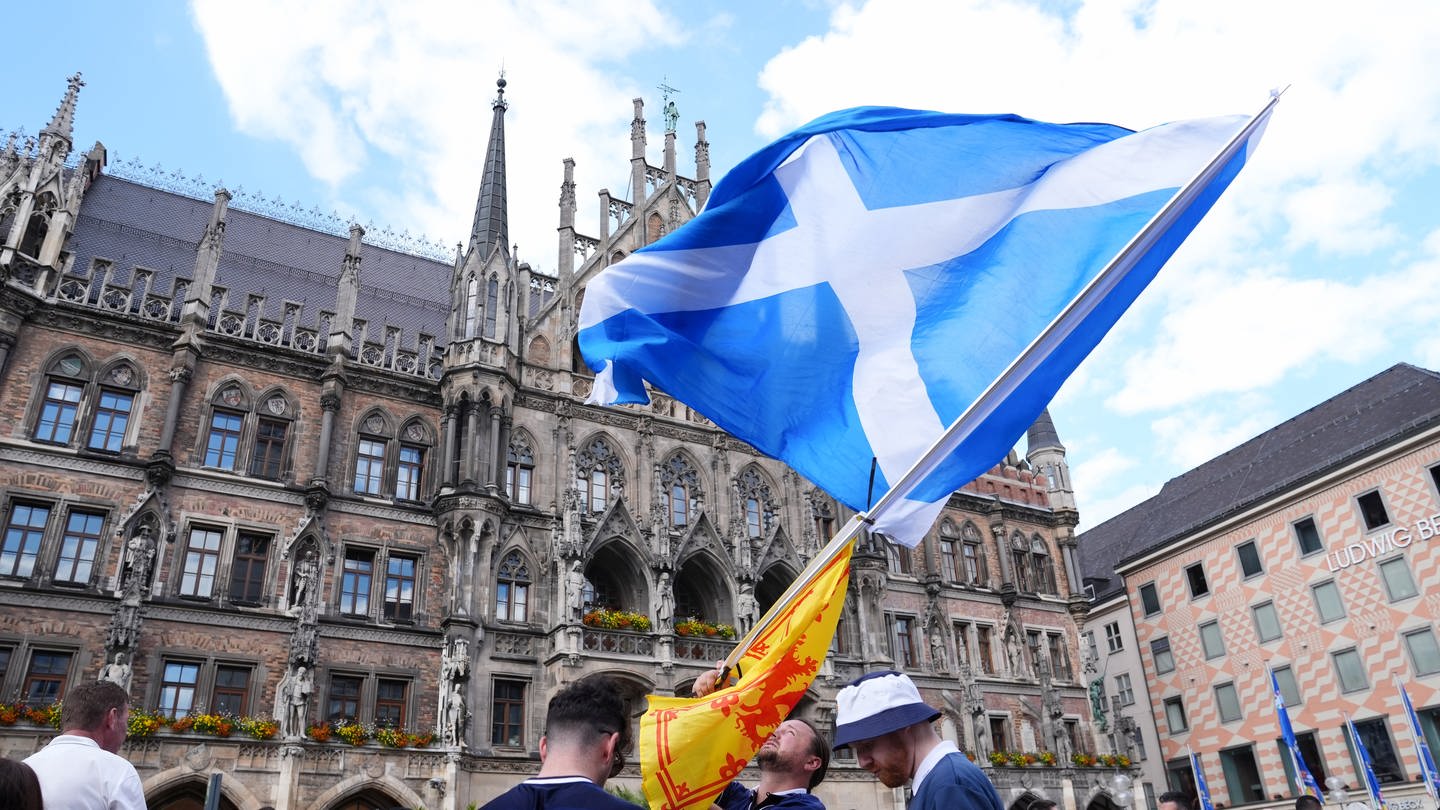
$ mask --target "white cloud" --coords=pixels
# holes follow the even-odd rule
[[[592,190],[614,183],[614,167],[628,161],[631,99],[641,94],[613,67],[640,49],[682,40],[677,24],[653,2],[522,2],[443,0],[425,3],[351,2],[286,3],[275,0],[238,4],[212,0],[194,0],[194,15],[235,122],[247,134],[291,143],[311,174],[329,184],[341,210],[362,207],[361,217],[400,218],[438,238],[461,240],[469,233],[490,128],[496,77],[503,65],[508,74],[507,161],[511,240],[520,244],[520,257],[546,269],[554,269],[562,158],[574,156],[582,206],[581,232],[595,231]],[[651,151],[656,151],[658,110],[651,109]]]

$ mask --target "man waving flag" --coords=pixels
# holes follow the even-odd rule
[[[842,603],[850,546],[864,524],[904,544],[918,545],[949,495],[1000,460],[1183,240],[1245,163],[1275,104],[1274,98],[1258,115],[1172,123],[1138,133],[1105,124],[1054,125],[1012,116],[955,115],[888,108],[859,108],[826,115],[750,156],[716,186],[704,213],[598,275],[587,285],[577,336],[586,361],[597,374],[591,402],[645,402],[648,381],[758,449],[784,461],[853,509],[870,511],[850,521],[736,648],[728,663],[748,660],[735,687],[695,701],[655,700],[642,725],[641,758],[649,801],[670,808],[704,807],[768,735],[811,682],[819,661],[810,650],[827,648]]]
[[[1015,384],[873,528],[913,547],[929,528],[945,498],[1001,459],[1190,231],[1243,165],[1269,114],[1269,105],[1260,115],[1175,122],[1138,133],[1108,124],[1055,125],[1012,116],[955,115],[888,108],[858,108],[826,115],[747,158],[717,185],[704,212],[676,232],[636,252],[589,282],[579,321],[579,347],[597,376],[592,402],[645,402],[647,380],[770,456],[778,457],[855,510],[867,509],[872,493],[887,492],[924,453],[1109,268],[1109,287],[1041,350]]]

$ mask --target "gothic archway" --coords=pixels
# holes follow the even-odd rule
[[[637,611],[648,616],[650,611],[650,600],[645,573],[637,562],[641,557],[638,551],[617,540],[603,545],[592,554],[584,569],[585,583],[582,600],[585,612],[599,607]]]
[[[691,555],[680,565],[674,580],[675,615],[677,619],[693,617],[712,622],[730,623],[733,615],[732,598],[724,567],[709,554],[702,552]]]

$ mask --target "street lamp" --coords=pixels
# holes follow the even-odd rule
[[[1132,782],[1131,778],[1123,773],[1117,772],[1112,777],[1112,799],[1120,808],[1128,808],[1132,805],[1134,796],[1131,790]]]

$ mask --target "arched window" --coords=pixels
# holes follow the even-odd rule
[[[486,284],[486,297],[484,317],[484,337],[495,339],[497,332],[498,306],[498,293],[499,287],[498,278],[492,274]]]
[[[884,544],[887,560],[888,569],[890,573],[908,575],[912,573],[911,555],[910,550],[892,541],[885,539]]]
[[[698,474],[682,454],[676,453],[660,468],[660,481],[665,508],[671,527],[677,529],[683,528],[694,519],[694,501],[700,494]]]
[[[532,504],[531,489],[534,466],[533,452],[526,436],[517,434],[511,437],[507,454],[506,493],[514,504]]]
[[[1048,594],[1057,594],[1057,583],[1052,559],[1048,552],[1048,547],[1040,535],[1036,534],[1031,539],[1031,556],[1036,588],[1038,592]]]
[[[744,470],[735,480],[735,485],[741,499],[747,537],[757,539],[769,533],[773,525],[776,509],[770,485],[758,469],[752,466]]]
[[[32,436],[35,441],[64,446],[73,446],[80,437],[86,449],[102,453],[120,454],[132,432],[135,403],[142,384],[142,376],[133,364],[125,360],[115,362],[94,376],[91,365],[81,353],[73,351],[64,354],[48,366],[43,389],[44,393],[33,421]]]
[[[973,586],[988,586],[989,582],[987,558],[984,551],[982,535],[974,523],[966,522],[962,528],[962,554],[964,583]]]
[[[579,492],[581,510],[593,513],[602,512],[609,506],[609,496],[612,488],[617,494],[623,490],[624,478],[622,461],[603,438],[595,438],[582,450],[576,454],[576,486]]]
[[[479,279],[472,275],[468,279],[466,287],[464,321],[462,337],[466,339],[475,338],[480,305],[479,294]]]
[[[1015,585],[1021,592],[1035,592],[1034,582],[1032,574],[1028,543],[1023,536],[1017,532],[1013,537],[1011,543],[1011,553],[1014,570]]]
[[[417,502],[423,500],[428,486],[426,460],[433,442],[433,431],[418,417],[409,418],[398,432],[391,432],[391,417],[381,409],[377,408],[367,413],[358,424],[355,443],[353,489],[356,494],[374,497],[391,497],[399,501]]]
[[[817,493],[812,493],[811,504],[811,514],[817,539],[821,545],[826,544],[831,538],[835,531],[834,522],[834,508],[829,499]]]
[[[945,581],[958,583],[966,581],[960,563],[961,542],[958,531],[953,523],[947,519],[940,526],[938,546],[940,554],[940,575]]]
[[[497,576],[495,618],[500,621],[527,622],[530,584],[531,580],[527,565],[518,550],[512,550],[503,559],[498,569]]]

